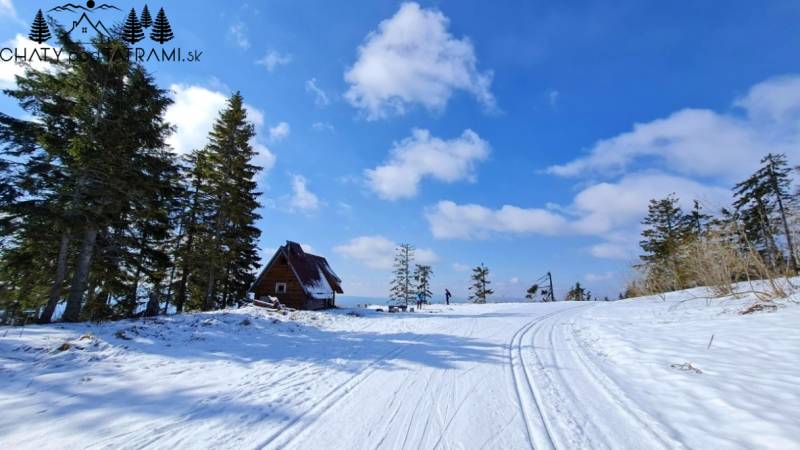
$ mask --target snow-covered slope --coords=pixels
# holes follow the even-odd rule
[[[780,301],[777,311],[740,315],[753,299],[685,300],[698,292],[609,303],[506,304],[437,306],[423,313],[391,314],[350,310],[281,314],[255,308],[112,324],[0,328],[0,448],[382,448],[391,449],[414,448],[796,448],[800,447],[800,307],[790,300]]]

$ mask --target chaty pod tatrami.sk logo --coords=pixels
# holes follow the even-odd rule
[[[128,46],[128,54],[131,59],[141,62],[155,61],[160,62],[198,62],[203,52],[196,50],[187,51],[179,47],[166,47],[175,37],[167,12],[161,6],[154,14],[147,4],[132,8],[126,13],[117,6],[107,3],[100,3],[90,0],[84,4],[68,3],[49,8],[45,11],[39,8],[32,22],[28,39],[40,45],[44,45],[54,37],[51,27],[55,24],[61,26],[74,42],[90,46],[96,46],[115,38],[124,41]]]
[[[121,11],[119,7],[106,3],[98,4],[92,0],[88,0],[85,5],[70,3],[54,7],[48,10],[48,14],[66,14],[80,15],[73,19],[70,26],[66,27],[67,32],[74,41],[82,43],[89,43],[98,40],[108,40],[113,36],[101,19],[93,19],[92,14],[101,11]],[[154,20],[146,3],[139,12],[132,8],[122,24],[119,36],[122,40],[132,45],[139,43],[148,37],[153,41],[162,45],[172,40],[174,36],[170,23],[164,8],[160,8]],[[33,41],[39,44],[47,42],[52,36],[42,10],[40,8],[33,21],[29,37]]]

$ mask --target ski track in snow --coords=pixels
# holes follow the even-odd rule
[[[796,325],[800,307],[789,307],[778,313],[744,318],[735,314],[747,301],[734,300],[706,306],[659,299],[630,302],[437,306],[415,315],[362,312],[363,317],[348,316],[345,311],[283,315],[252,309],[169,318],[158,324],[127,322],[97,326],[81,325],[30,327],[20,337],[15,329],[0,330],[0,448],[28,448],[109,449],[171,448],[323,449],[638,449],[723,448],[797,448],[800,443],[800,422],[787,405],[800,404]],[[762,349],[773,332],[780,332],[785,346],[754,356],[771,379],[759,386],[758,370],[732,371],[729,361],[738,356],[744,369],[750,356],[730,352],[747,344]],[[704,374],[681,373],[669,365],[687,361],[702,365]],[[751,400],[731,398],[737,383],[765,398]],[[707,332],[717,333],[718,358],[707,345]],[[766,327],[742,331],[746,319]],[[715,423],[719,413],[741,422]],[[64,352],[54,351],[65,340],[73,347]],[[682,323],[692,323],[691,333],[682,332]],[[777,411],[762,411],[765,404],[775,404]]]

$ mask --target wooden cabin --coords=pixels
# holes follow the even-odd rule
[[[305,252],[299,244],[288,240],[285,245],[279,248],[255,281],[251,289],[257,299],[268,297],[276,297],[284,305],[290,308],[306,310],[314,310],[335,307],[336,294],[344,294],[341,285],[342,280],[334,273],[325,258]]]

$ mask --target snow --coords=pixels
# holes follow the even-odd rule
[[[304,288],[307,294],[316,299],[328,299],[333,298],[334,292],[327,280],[325,275],[320,267],[317,265],[318,275],[318,279],[311,284],[304,285]]]
[[[627,301],[599,303],[506,304],[431,306],[422,312],[391,314],[362,309],[283,313],[253,308],[97,325],[84,324],[0,329],[0,448],[37,449],[53,447],[81,449],[124,448],[300,448],[350,449],[373,448],[538,448],[800,448],[800,307],[792,299],[777,301],[777,311],[740,315],[754,299],[686,300],[703,292],[693,291]]]

